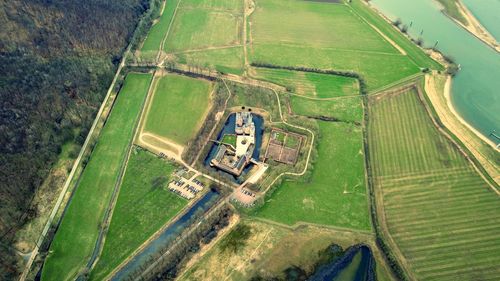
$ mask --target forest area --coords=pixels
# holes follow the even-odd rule
[[[13,280],[19,271],[17,256],[11,246],[15,239],[16,231],[37,214],[36,207],[30,204],[34,194],[46,177],[59,155],[64,144],[73,143],[79,144],[70,152],[70,157],[76,157],[109,86],[122,54],[131,39],[140,17],[149,7],[150,0],[97,0],[75,1],[53,0],[0,0],[0,76],[0,280]]]

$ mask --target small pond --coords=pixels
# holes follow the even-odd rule
[[[314,274],[308,279],[312,281],[335,280],[376,280],[375,271],[375,260],[369,247],[365,245],[358,245],[347,248],[343,256],[338,259],[333,260],[333,261],[318,268]]]

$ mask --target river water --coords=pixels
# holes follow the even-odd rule
[[[373,5],[391,19],[401,18],[402,22],[410,26],[409,33],[412,37],[418,38],[423,30],[422,36],[426,46],[432,46],[438,41],[437,48],[445,54],[454,58],[462,68],[452,81],[452,102],[457,111],[464,119],[485,136],[498,144],[500,140],[491,135],[493,131],[500,136],[500,54],[495,51],[463,29],[442,13],[438,4],[432,0],[371,0]],[[500,37],[500,0],[464,0],[467,6],[489,30],[495,36]]]

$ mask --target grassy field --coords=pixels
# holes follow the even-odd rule
[[[328,98],[333,97],[359,94],[359,87],[356,79],[341,76],[322,74],[307,72],[294,71],[278,69],[260,68],[254,68],[252,74],[255,78],[268,81],[289,88],[294,93],[311,97],[320,98]]]
[[[390,55],[351,51],[349,50],[317,49],[313,49],[309,47],[296,45],[268,44],[255,44],[249,51],[249,58],[251,62],[266,62],[278,65],[299,67],[300,66],[305,66],[323,69],[330,69],[359,72],[364,77],[367,83],[368,90],[373,90],[415,74],[419,72],[419,68],[407,56],[390,54]]]
[[[294,114],[299,115],[313,117],[324,117],[337,119],[338,121],[355,122],[360,123],[363,112],[361,104],[361,97],[352,97],[333,100],[325,100],[321,101],[308,99],[298,96],[290,96],[290,100],[291,108]]]
[[[181,145],[186,145],[198,130],[202,124],[206,111],[209,106],[211,86],[210,82],[204,80],[191,78],[185,76],[169,74],[160,79],[153,97],[151,107],[146,117],[146,122],[144,130],[169,139]]]
[[[432,59],[427,55],[416,45],[403,35],[390,24],[380,16],[372,9],[363,4],[360,0],[352,0],[350,5],[357,14],[378,28],[382,32],[399,46],[404,49],[410,59],[417,65],[422,68],[429,68],[439,70],[444,70],[444,67]]]
[[[186,200],[165,189],[175,168],[173,165],[144,150],[135,148],[130,157],[111,222],[102,253],[91,275],[91,280],[102,280],[106,276],[146,240],[179,212],[187,204]]]
[[[421,280],[498,280],[500,276],[500,254],[500,197],[494,193],[457,149],[433,126],[415,91],[411,90],[397,95],[372,98],[369,108],[369,140],[374,178],[375,190],[379,190],[383,197],[383,205],[389,231],[408,262],[416,277]]]
[[[169,36],[164,47],[165,51],[170,52],[175,52],[221,46],[241,44],[241,39],[242,19],[241,15],[236,15],[224,11],[220,11],[203,9],[183,9],[179,8],[171,30],[171,36]]]
[[[305,180],[288,180],[283,182],[261,208],[257,211],[257,216],[290,225],[300,222],[306,222],[344,227],[362,230],[370,230],[371,226],[368,211],[364,173],[362,141],[362,132],[360,127],[351,124],[319,121],[320,135],[318,141],[317,158],[313,165],[314,169],[310,178]]]
[[[235,74],[240,76],[243,72],[244,61],[243,48],[241,45],[236,47],[226,48],[192,52],[180,53],[176,55],[180,63],[181,63],[215,69],[221,72]]]
[[[161,46],[161,42],[162,42],[166,34],[169,27],[179,0],[174,0],[172,1],[168,0],[165,5],[164,11],[158,20],[150,29],[141,49],[142,52],[159,51]]]
[[[198,8],[216,10],[226,11],[233,12],[241,12],[243,9],[243,1],[239,0],[182,0],[181,8]]]
[[[122,89],[119,94],[109,117],[101,133],[96,146],[81,176],[80,181],[51,245],[50,250],[43,267],[42,280],[74,280],[78,273],[85,265],[90,257],[96,241],[100,224],[114,187],[130,141],[133,135],[133,130],[149,86],[152,76],[148,74],[129,73],[126,78]]]
[[[419,67],[441,67],[431,59],[410,41],[400,34],[387,22],[357,1],[349,5],[293,0],[284,1],[270,0],[268,1],[257,1],[257,8],[250,18],[252,23],[251,33],[252,43],[249,53],[249,59],[253,62],[264,62],[287,66],[306,66],[327,69],[333,69],[359,72],[365,77],[369,90],[378,88],[419,72]],[[407,55],[402,54],[387,40],[375,30],[372,25],[381,30],[393,41],[406,51]]]
[[[224,246],[230,238],[231,233],[225,237],[180,278],[180,280],[249,280],[257,274],[264,277],[275,276],[284,277],[283,271],[292,265],[299,266],[311,272],[314,264],[319,258],[319,252],[327,247],[332,243],[336,243],[345,249],[351,245],[366,241],[365,236],[354,233],[337,231],[319,227],[309,226],[296,229],[289,229],[254,220],[244,220],[239,224],[249,226],[251,234],[242,246],[235,252],[227,250]],[[384,267],[377,261],[377,279],[382,280],[389,280]],[[226,265],[221,267],[220,263]]]

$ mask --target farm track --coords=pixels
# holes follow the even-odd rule
[[[131,52],[131,44],[129,44],[125,51],[104,99],[98,111],[90,129],[77,157],[67,178],[56,202],[41,234],[37,241],[35,248],[31,252],[28,260],[22,272],[19,280],[23,281],[27,278],[33,263],[39,252],[40,247],[45,239],[49,229],[52,224],[54,219],[64,202],[65,196],[74,177],[76,176],[77,170],[80,166],[83,157],[88,148],[89,144],[100,121],[109,99],[113,92],[114,87],[125,64],[127,58]]]

